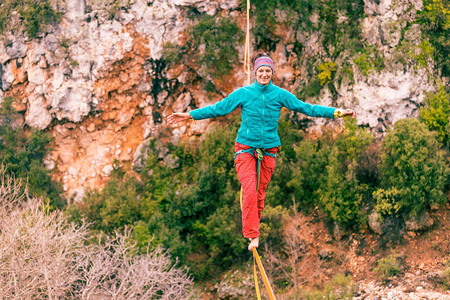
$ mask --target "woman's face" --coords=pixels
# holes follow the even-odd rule
[[[256,72],[256,79],[258,84],[263,85],[268,85],[272,79],[273,73],[271,68],[267,66],[262,66],[258,68]]]

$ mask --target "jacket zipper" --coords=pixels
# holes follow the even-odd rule
[[[265,109],[264,111],[265,105],[265,100],[264,91],[263,94],[263,101],[262,105],[263,103],[262,110],[262,123],[261,130],[262,136],[261,134],[262,139],[262,143],[261,148],[264,148],[264,115]]]

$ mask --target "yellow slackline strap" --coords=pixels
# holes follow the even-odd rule
[[[241,184],[240,197],[240,202],[241,212],[243,208],[243,188]]]
[[[257,248],[253,248],[253,254],[254,258],[256,261],[262,277],[270,300],[274,300],[276,299],[265,271],[256,249]],[[256,281],[256,276],[255,278],[255,283]],[[256,289],[259,290],[259,288]]]
[[[256,292],[257,298],[259,300],[261,300],[260,290],[259,287],[257,275],[256,262],[256,260],[257,259],[253,258],[254,272],[254,279]],[[254,247],[253,249],[255,249]]]

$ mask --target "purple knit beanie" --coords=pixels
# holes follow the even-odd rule
[[[274,71],[274,63],[272,59],[270,57],[266,56],[261,56],[255,60],[254,67],[254,73],[256,74],[257,69],[262,66],[267,66],[271,68],[273,73]]]

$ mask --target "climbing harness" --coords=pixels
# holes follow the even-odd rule
[[[252,155],[256,160],[257,158],[257,186],[257,190],[259,189],[260,177],[260,171],[261,161],[263,160],[264,156],[269,156],[275,158],[276,156],[277,155],[266,151],[265,149],[255,148],[251,148],[237,151],[235,154],[234,159],[235,159],[237,155],[244,153],[248,153]]]

